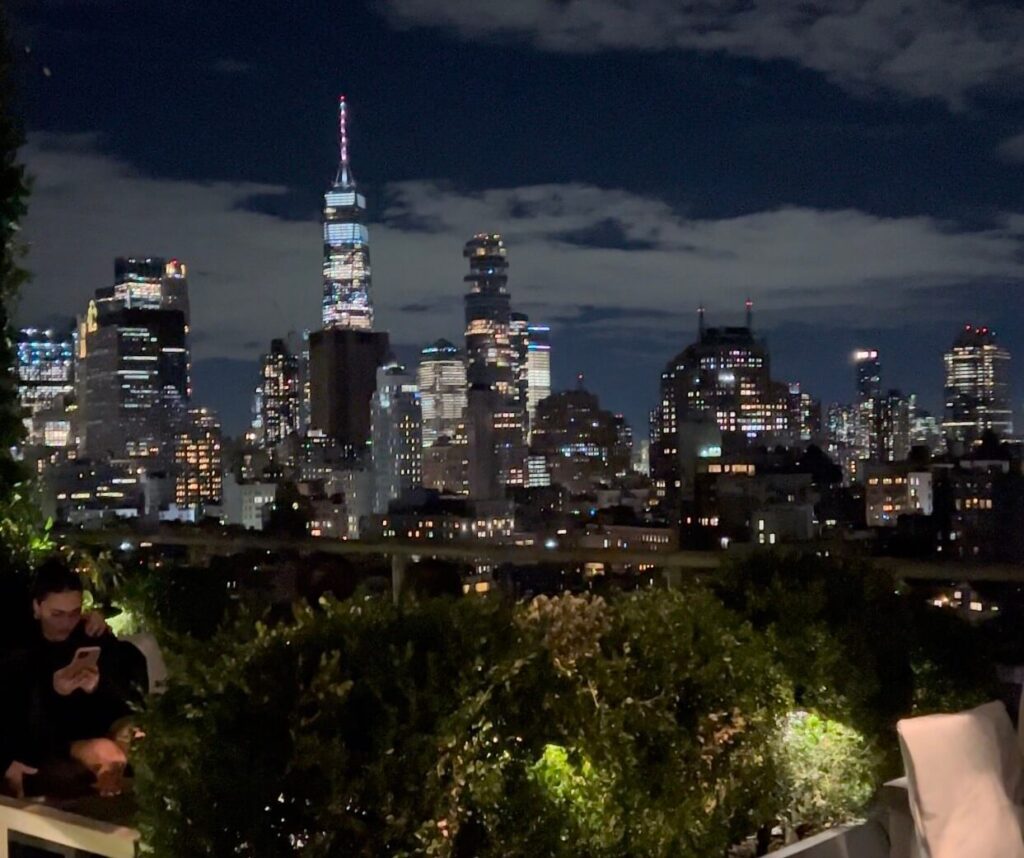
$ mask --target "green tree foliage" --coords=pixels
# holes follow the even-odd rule
[[[22,141],[21,132],[12,115],[11,56],[8,43],[6,21],[0,12],[0,496],[5,496],[22,477],[20,470],[11,459],[10,448],[19,442],[22,436],[11,322],[12,305],[26,276],[19,263],[22,252],[18,239],[19,223],[25,214],[28,189],[24,168],[16,159]]]
[[[914,673],[913,714],[919,715],[968,709],[999,696],[999,684],[995,668],[997,661],[996,644],[1001,632],[1020,640],[1020,626],[1015,623],[1008,629],[1001,629],[998,623],[976,626],[969,624],[949,610],[938,609],[922,603],[915,606],[913,613],[914,631],[911,661]]]
[[[160,570],[124,577],[125,601],[174,643],[178,673],[168,692],[144,716],[147,735],[138,767],[144,836],[156,856],[303,855],[558,856],[721,856],[729,845],[781,822],[788,831],[804,833],[857,815],[898,761],[893,725],[903,714],[972,704],[985,694],[990,670],[975,632],[944,613],[909,607],[889,577],[856,562],[761,553],[721,576],[714,591],[697,584],[683,591],[643,591],[610,599],[566,596],[511,605],[498,599],[419,598],[395,607],[384,599],[359,597],[296,610],[294,617],[271,625],[255,623],[245,610],[215,633],[213,627],[234,609],[212,592],[225,590],[224,576]],[[182,605],[205,606],[192,620]]]
[[[821,557],[793,552],[759,552],[727,568],[715,586],[726,605],[750,621],[755,628],[767,634],[787,675],[793,679],[797,705],[835,719],[872,737],[891,730],[897,718],[910,712],[915,688],[911,659],[914,628],[908,600],[899,596],[892,576],[875,569],[865,561]]]
[[[973,628],[949,612],[927,606],[920,598],[900,594],[894,577],[863,560],[820,557],[792,552],[757,553],[727,569],[714,586],[724,602],[766,636],[782,669],[793,684],[796,706],[853,731],[865,740],[866,759],[875,760],[875,784],[903,770],[894,728],[898,718],[931,712],[960,710],[999,696],[994,654],[986,629]],[[836,806],[852,806],[859,794],[856,777],[849,779],[849,800]]]
[[[6,19],[0,9],[0,569],[26,573],[40,553],[51,548],[46,533],[31,498],[25,471],[11,454],[11,449],[21,441],[23,433],[18,395],[12,322],[13,307],[26,275],[20,264],[24,249],[19,238],[19,225],[26,212],[28,184],[23,165],[18,163],[17,156],[22,140],[21,131],[12,114],[13,92],[11,77],[12,60],[7,37]]]
[[[272,627],[237,624],[197,649],[184,671],[147,714],[138,778],[145,839],[156,856],[262,855],[613,856],[704,856],[716,854],[776,814],[774,740],[791,698],[763,640],[707,594],[658,591],[615,599],[564,597],[515,606],[489,599],[435,599],[396,608],[378,599],[326,602],[322,610],[299,609],[293,621]]]

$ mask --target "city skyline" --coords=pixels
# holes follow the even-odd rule
[[[646,46],[568,56],[525,35],[495,43],[453,21],[412,20],[391,3],[382,17],[355,3],[341,35],[332,18],[320,34],[300,15],[285,31],[307,41],[310,56],[286,73],[273,62],[267,42],[250,30],[252,60],[205,56],[213,46],[200,38],[175,70],[198,105],[195,119],[161,129],[160,141],[134,127],[116,139],[103,76],[89,115],[69,103],[98,72],[87,57],[58,58],[55,49],[85,27],[101,40],[143,25],[103,3],[91,18],[64,8],[58,29],[52,11],[20,9],[14,17],[34,49],[19,67],[28,108],[26,161],[38,180],[26,228],[35,278],[22,303],[21,324],[48,324],[56,307],[75,309],[108,278],[109,258],[126,253],[177,255],[191,264],[196,402],[219,408],[233,433],[247,418],[256,362],[274,336],[317,326],[317,202],[336,160],[331,105],[343,90],[354,106],[352,137],[373,234],[375,326],[390,331],[398,358],[410,365],[419,349],[440,336],[457,342],[464,270],[460,247],[476,231],[502,231],[515,262],[510,288],[523,312],[552,324],[554,389],[568,388],[580,370],[608,408],[624,412],[642,434],[663,363],[694,339],[696,304],[707,304],[712,324],[738,324],[738,302],[749,293],[756,301],[758,334],[767,338],[776,374],[827,402],[853,398],[849,354],[856,347],[878,348],[887,367],[887,385],[918,395],[927,409],[941,410],[942,353],[963,323],[994,324],[1010,353],[1021,353],[1018,222],[1008,213],[1024,209],[1011,142],[1024,125],[1019,103],[993,100],[983,80],[961,81],[951,94],[879,79],[860,92],[835,71],[809,69],[801,56],[770,64],[714,55],[684,45],[648,55]],[[482,82],[519,63],[523,80],[504,85],[493,99],[471,97],[476,88],[445,103],[437,91],[480,63]],[[255,123],[248,135],[211,116],[210,100],[236,98],[238,119]],[[635,96],[653,78],[669,85],[665,109]],[[438,81],[414,80],[414,66],[451,56]],[[333,34],[348,60],[312,66]],[[471,124],[487,158],[471,159],[459,131]],[[758,105],[782,81],[789,96],[771,112]],[[123,204],[87,206],[86,193],[99,187]],[[557,92],[538,89],[558,67],[570,72]],[[570,101],[575,122],[554,124],[553,109]],[[282,88],[302,83],[299,102],[286,107]],[[217,48],[246,56],[239,33]],[[391,46],[394,61],[386,68],[370,54]],[[630,128],[644,122],[644,144],[632,146]],[[238,405],[210,395],[213,390],[237,391]],[[696,140],[687,123],[702,125],[707,141]],[[665,156],[670,148],[686,152],[685,164]],[[167,72],[156,65],[147,71],[151,83]],[[59,211],[63,230],[47,229]]]

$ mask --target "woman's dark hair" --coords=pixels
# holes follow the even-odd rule
[[[84,588],[81,576],[70,567],[67,562],[59,558],[51,558],[43,563],[36,569],[31,588],[31,593],[33,600],[40,602],[51,594],[70,592],[82,592]]]

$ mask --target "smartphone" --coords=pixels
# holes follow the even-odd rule
[[[101,651],[100,647],[93,646],[89,647],[81,647],[77,649],[70,665],[72,673],[76,674],[84,670],[97,667]]]

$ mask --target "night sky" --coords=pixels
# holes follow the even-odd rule
[[[513,307],[553,326],[555,386],[569,387],[580,370],[607,408],[625,412],[642,437],[664,363],[694,338],[697,305],[706,304],[709,324],[738,324],[748,295],[755,301],[755,327],[769,341],[776,378],[798,381],[825,401],[853,398],[852,349],[871,346],[882,351],[883,385],[917,393],[933,409],[941,404],[942,352],[965,321],[993,325],[1014,356],[1017,397],[1024,356],[1024,10],[1010,3],[936,0],[842,0],[821,4],[779,0],[626,0],[352,0],[236,3],[184,0],[26,0],[11,10],[27,145],[22,156],[35,180],[25,234],[33,280],[21,299],[19,322],[49,324],[81,312],[97,287],[111,284],[115,255],[178,256],[190,265],[196,402],[219,407],[231,432],[246,425],[257,357],[273,337],[319,324],[321,250],[319,207],[336,167],[336,98],[350,99],[353,173],[369,199],[375,316],[407,361],[429,340],[462,340],[463,242],[477,231],[501,231],[508,241]]]

